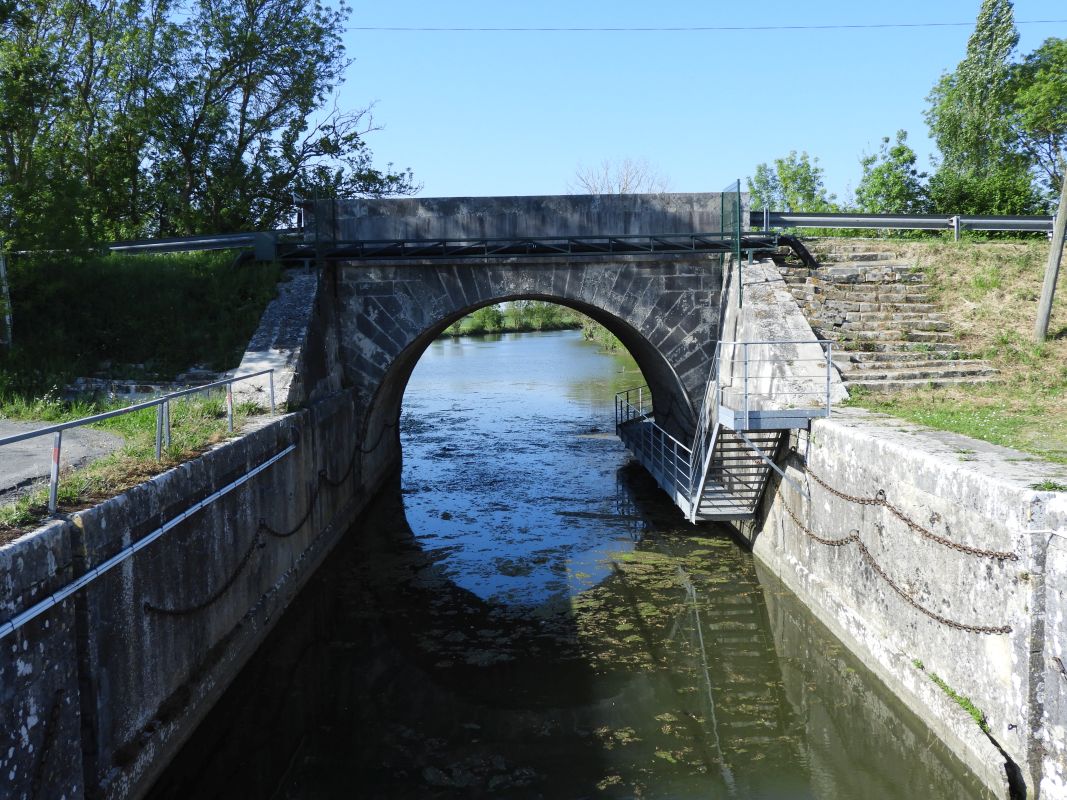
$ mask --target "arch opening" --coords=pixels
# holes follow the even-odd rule
[[[516,293],[496,297],[450,311],[416,334],[389,365],[369,405],[363,432],[390,429],[396,437],[397,455],[399,455],[399,434],[398,427],[404,394],[416,365],[430,346],[453,324],[482,308],[515,301],[534,300],[562,306],[583,314],[601,325],[619,339],[623,347],[633,358],[652,396],[655,415],[661,425],[682,441],[687,441],[694,428],[695,411],[681,378],[667,359],[645,336],[626,320],[592,304],[542,293]]]

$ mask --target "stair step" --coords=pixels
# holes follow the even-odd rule
[[[987,376],[995,375],[997,371],[983,362],[975,365],[955,367],[928,367],[924,365],[909,369],[865,370],[850,370],[843,373],[841,378],[851,385],[855,382],[916,380],[937,381],[949,378],[957,378]]]
[[[967,385],[992,382],[996,380],[996,376],[976,376],[965,378],[948,378],[932,380],[925,380],[919,379],[892,381],[851,381],[846,385],[850,388],[862,388],[875,392],[889,393],[911,389],[941,388],[946,386]]]
[[[863,353],[849,355],[886,356],[880,359],[851,360],[847,358],[840,359],[835,355],[834,364],[845,374],[914,369],[952,369],[978,367],[989,368],[988,362],[982,359],[949,359],[927,357],[936,354],[904,353],[877,353],[871,354]]]
[[[940,342],[920,343],[901,340],[894,341],[838,342],[834,349],[834,356],[846,354],[859,357],[881,354],[891,355],[913,353],[924,355],[954,353],[961,351],[958,344]],[[821,337],[821,331],[817,331]]]

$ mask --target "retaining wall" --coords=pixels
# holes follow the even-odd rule
[[[0,641],[0,773],[4,798],[123,798],[141,795],[192,731],[377,487],[364,484],[364,465],[371,462],[376,475],[400,457],[396,432],[377,438],[377,446],[364,453],[361,414],[350,392],[343,392],[298,413],[253,424],[247,433],[112,499],[0,548],[0,618],[9,619],[110,557],[292,444],[296,449],[241,486],[204,508],[60,604]]]
[[[890,418],[850,409],[812,423],[811,432],[796,433],[779,462],[793,482],[778,480],[767,492],[759,521],[738,525],[760,559],[990,786],[1006,797],[1021,790],[1008,784],[1013,770],[1032,797],[1044,780],[1042,797],[1067,797],[1063,790],[1067,675],[1056,674],[1067,640],[1061,595],[1067,594],[1067,553],[1060,540],[1067,535],[1067,495],[1032,488],[1049,479],[1067,484],[1067,470],[1020,453],[951,434],[930,431]],[[988,733],[942,688],[948,687],[985,714]]]

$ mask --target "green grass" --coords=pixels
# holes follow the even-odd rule
[[[1067,275],[1061,273],[1059,289],[1054,306],[1050,340],[1036,344],[1031,337],[1049,246],[1041,241],[987,241],[933,242],[886,242],[886,248],[921,267],[941,310],[952,323],[958,343],[958,357],[985,357],[998,372],[995,382],[937,388],[930,387],[889,394],[876,394],[853,391],[850,404],[893,415],[936,429],[945,430],[1022,451],[1056,463],[1067,463]],[[917,352],[930,349],[921,342],[909,346]]]
[[[985,713],[975,705],[971,699],[957,692],[935,673],[927,671],[922,661],[913,658],[913,665],[928,676],[932,682],[940,688],[951,699],[972,717],[975,722],[983,732],[989,733],[989,726]]]
[[[61,476],[58,489],[58,506],[61,513],[74,511],[116,494],[203,451],[206,447],[227,437],[225,402],[223,392],[177,400],[170,405],[172,444],[164,449],[160,462],[155,459],[156,408],[143,409],[96,423],[90,427],[122,435],[125,441],[121,450],[78,469],[65,471]],[[47,520],[48,486],[43,485],[0,507],[0,542],[9,540]],[[69,403],[43,398],[36,404],[6,404],[0,407],[0,413],[11,419],[45,419],[52,422],[68,421],[122,406],[114,404]],[[253,404],[239,404],[235,409],[235,431],[251,414],[260,412]]]
[[[582,326],[583,315],[569,308],[545,301],[521,300],[498,305],[492,305],[481,308],[462,318],[445,329],[441,337],[452,337],[513,332],[550,331],[576,329]]]

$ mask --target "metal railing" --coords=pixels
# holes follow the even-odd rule
[[[741,431],[750,429],[752,412],[804,408],[821,410],[821,416],[830,416],[832,379],[834,367],[832,360],[832,342],[828,340],[764,340],[760,341],[720,341],[715,390],[717,404],[735,412]],[[783,354],[782,347],[795,348],[795,353]]]
[[[244,484],[295,450],[296,444],[291,444],[240,477],[193,504],[184,511],[98,565],[88,570],[77,578],[49,595],[39,602],[0,624],[0,639],[14,632],[45,612],[61,603],[68,597],[89,584],[149,545],[193,515]]]
[[[658,480],[665,490],[670,488],[688,500],[692,499],[692,450],[672,436],[654,422],[651,404],[651,395],[647,385],[616,394],[616,431],[641,462]]]
[[[57,506],[60,467],[63,432],[156,406],[155,457],[157,461],[161,459],[163,447],[171,445],[170,403],[174,400],[224,386],[227,423],[227,430],[232,433],[234,429],[234,410],[233,383],[265,375],[269,375],[269,401],[271,414],[276,414],[273,368],[227,378],[176,392],[169,393],[157,398],[122,408],[63,423],[59,423],[31,431],[0,438],[0,447],[35,438],[53,435],[49,488],[48,513],[55,514]]]
[[[952,230],[957,241],[962,230],[1021,232],[1052,232],[1054,217],[1041,215],[1025,216],[910,215],[842,213],[800,213],[763,210],[752,210],[748,217],[749,226],[766,230],[789,227],[891,229],[918,230]]]

